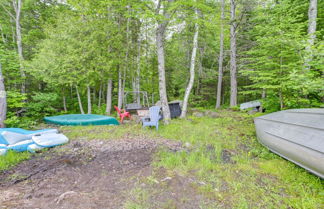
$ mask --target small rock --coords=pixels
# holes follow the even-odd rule
[[[161,180],[162,182],[173,179],[171,177],[167,177]]]
[[[67,192],[66,192],[62,194],[57,198],[56,203],[58,204],[63,200],[64,200],[66,196],[71,195],[73,195],[77,193],[73,191],[69,191]]]
[[[193,116],[198,117],[203,117],[204,115],[204,113],[200,112],[195,112],[194,111]]]
[[[208,110],[208,111],[205,112],[205,116],[213,118],[218,118],[219,116],[220,115],[216,112]]]
[[[187,141],[184,145],[187,149],[188,147],[188,149],[192,147],[192,145],[188,142]]]
[[[200,181],[199,184],[202,185],[206,185],[206,183],[202,181]]]

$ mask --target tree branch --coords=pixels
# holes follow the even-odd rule
[[[16,19],[14,15],[8,10],[6,9],[5,4],[4,6],[1,2],[0,5],[7,13],[7,14],[15,20]]]

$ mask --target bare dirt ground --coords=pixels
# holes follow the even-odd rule
[[[125,202],[131,199],[131,191],[140,184],[142,187],[141,179],[152,175],[153,169],[151,164],[153,155],[156,150],[164,147],[171,152],[176,152],[182,149],[182,145],[178,142],[170,141],[162,139],[157,140],[141,139],[127,139],[123,140],[101,141],[91,140],[93,141],[73,141],[67,145],[49,150],[39,154],[29,160],[22,163],[15,167],[0,174],[0,208],[30,209],[41,208],[70,208],[87,209],[94,208],[98,209],[103,208],[125,208]],[[162,188],[156,190],[155,199],[151,199],[149,208],[161,208],[160,202],[166,202],[172,200],[173,207],[178,208],[197,208],[200,199],[199,195],[193,195],[195,192],[187,178],[178,176],[170,178],[161,170],[158,175],[163,181],[167,181],[167,185],[164,184]],[[184,201],[180,202],[184,197],[188,198]]]

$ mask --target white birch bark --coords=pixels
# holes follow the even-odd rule
[[[224,20],[225,16],[224,14],[225,0],[221,0],[221,16],[220,35],[220,47],[219,60],[218,79],[217,89],[216,104],[215,108],[217,109],[220,108],[221,104],[222,83],[223,77],[223,68],[224,50]]]
[[[5,126],[4,122],[6,118],[7,109],[6,94],[4,82],[4,80],[2,72],[2,67],[0,62],[0,128],[4,128]]]
[[[75,85],[78,100],[80,110],[81,114],[85,114],[84,110],[83,109],[81,98],[79,93],[77,85],[76,87]]]
[[[21,92],[24,93],[26,92],[26,75],[23,68],[22,63],[24,61],[23,50],[22,42],[21,27],[20,22],[21,16],[22,0],[12,0],[12,4],[15,12],[15,18],[16,34],[16,38],[18,54],[20,62],[20,71],[23,82],[21,88]]]
[[[67,112],[66,98],[66,97],[63,93],[63,107],[65,112]]]
[[[166,87],[165,70],[165,62],[164,45],[164,41],[165,31],[170,18],[170,14],[164,9],[163,8],[163,12],[165,19],[165,20],[159,22],[156,31],[156,42],[157,50],[158,64],[159,84],[159,88],[160,100],[162,108],[163,114],[164,123],[169,125],[171,118],[171,116],[169,107],[168,103]],[[159,0],[157,10],[157,15],[159,14],[162,0]],[[171,0],[167,0],[169,1],[169,3],[174,1]]]
[[[118,75],[118,103],[117,105],[119,109],[121,109],[123,104],[123,81],[122,74],[121,70],[119,70]]]
[[[237,105],[237,73],[236,54],[236,25],[237,27],[236,20],[235,10],[236,10],[235,0],[230,0],[231,8],[231,17],[230,36],[230,42],[231,47],[230,60],[230,71],[231,83],[230,102],[230,106],[232,107]]]
[[[262,95],[261,96],[263,101],[266,97],[266,89],[263,89],[262,91]],[[264,108],[263,109],[263,105],[262,102],[259,110],[261,112],[263,112]]]
[[[306,46],[306,52],[305,67],[306,69],[310,69],[310,63],[312,60],[313,55],[312,54],[312,48],[314,44],[316,37],[316,28],[317,22],[316,24],[317,14],[317,0],[310,0],[309,6],[308,17],[308,42]]]
[[[109,115],[111,114],[112,102],[112,79],[109,79],[108,82],[107,86],[106,105],[106,114]]]
[[[88,114],[91,114],[92,112],[91,96],[91,90],[89,85],[87,85],[87,98],[88,110]]]
[[[195,12],[195,17],[196,21],[195,26],[195,32],[193,42],[193,47],[190,64],[190,77],[188,85],[186,89],[183,103],[182,110],[180,118],[185,118],[187,113],[187,109],[189,97],[194,83],[195,73],[195,69],[196,57],[198,45],[199,26],[197,20],[198,22],[198,10],[196,7]]]

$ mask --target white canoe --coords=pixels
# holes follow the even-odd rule
[[[262,116],[254,119],[258,140],[273,152],[302,167],[322,178],[324,178],[324,109],[318,108],[312,109],[294,109],[277,112]]]

